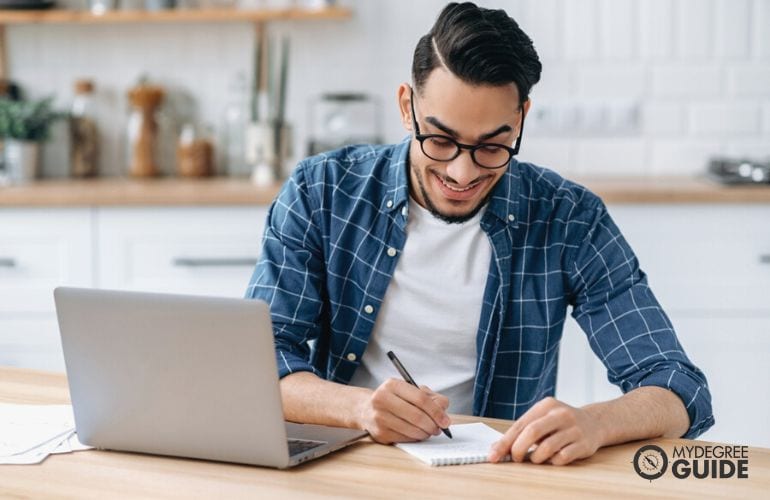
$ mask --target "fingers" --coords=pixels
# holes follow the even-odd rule
[[[388,419],[388,422],[399,422],[403,424],[392,428],[414,439],[419,440],[426,439],[432,435],[437,435],[440,431],[438,425],[423,411],[403,399],[396,394],[389,392],[383,392],[381,396],[374,402],[376,408],[383,410],[383,413],[396,418],[394,419]]]
[[[385,412],[380,412],[375,414],[372,420],[372,425],[367,429],[374,440],[382,443],[421,441],[431,436],[421,429],[391,413]]]
[[[444,408],[439,405],[429,393],[400,380],[394,379],[390,379],[383,384],[393,391],[397,396],[411,404],[429,417],[435,425],[444,428],[451,424]]]
[[[497,462],[509,453],[513,461],[521,462],[528,458],[533,463],[542,463],[549,462],[555,465],[564,465],[578,459],[592,456],[601,445],[601,428],[584,409],[575,408],[551,398],[546,398],[535,405],[510,427],[501,439],[491,447],[489,457],[490,462]]]
[[[587,453],[584,448],[578,441],[563,448],[555,454],[549,461],[552,465],[566,465],[574,461],[591,455],[591,453]]]
[[[439,393],[435,392],[425,385],[421,385],[420,389],[428,393],[441,408],[446,412],[449,406],[449,398]]]
[[[574,442],[577,438],[577,433],[574,428],[557,432],[549,436],[537,445],[536,449],[530,453],[529,458],[530,461],[537,464],[543,463],[550,459],[554,459],[561,450]]]
[[[514,443],[517,439],[522,431],[531,423],[545,415],[549,409],[549,404],[543,403],[550,399],[556,401],[552,398],[545,398],[536,404],[517,420],[512,425],[500,440],[492,446],[488,458],[492,463],[497,462],[510,453]]]
[[[449,426],[449,419],[445,411],[448,406],[447,398],[426,388],[424,390],[415,387],[402,380],[394,379],[389,379],[374,391],[369,401],[369,408],[366,419],[366,428],[375,440],[379,442],[395,442],[425,440],[432,435],[439,435],[441,427]]]
[[[527,453],[532,446],[538,444],[537,452],[540,450],[539,442],[559,430],[561,422],[560,415],[549,414],[536,420],[528,425],[521,431],[511,447],[510,450],[512,460],[516,462],[523,462],[527,455]],[[544,451],[540,451],[541,456]],[[544,457],[549,458],[550,456]]]

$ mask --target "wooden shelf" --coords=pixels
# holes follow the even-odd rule
[[[302,9],[298,8],[282,9],[241,10],[237,9],[174,9],[162,11],[110,11],[102,15],[95,15],[87,11],[58,9],[50,10],[0,10],[0,25],[27,24],[65,24],[74,23],[83,24],[140,23],[235,22],[255,22],[299,20],[342,20],[351,18],[351,10],[343,7],[329,7],[318,9]]]

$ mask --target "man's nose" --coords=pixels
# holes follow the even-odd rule
[[[446,171],[447,177],[459,187],[466,187],[479,177],[480,173],[480,168],[476,165],[471,156],[470,151],[464,149],[457,158],[448,163]]]

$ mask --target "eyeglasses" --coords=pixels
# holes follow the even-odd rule
[[[460,155],[463,149],[468,149],[472,159],[479,167],[487,169],[498,169],[507,166],[513,156],[518,154],[523,133],[524,117],[522,112],[521,128],[513,148],[502,144],[490,143],[482,143],[474,145],[463,144],[448,136],[440,134],[421,134],[416,117],[414,103],[414,92],[412,88],[410,102],[412,117],[415,128],[415,138],[420,144],[423,153],[432,160],[444,162],[452,161]]]

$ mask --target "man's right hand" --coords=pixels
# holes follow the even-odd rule
[[[448,398],[431,390],[425,386],[418,388],[402,380],[391,378],[382,383],[359,407],[359,426],[366,430],[375,441],[386,444],[398,442],[420,441],[441,433],[441,428],[448,428],[451,422],[446,412],[449,405]]]

